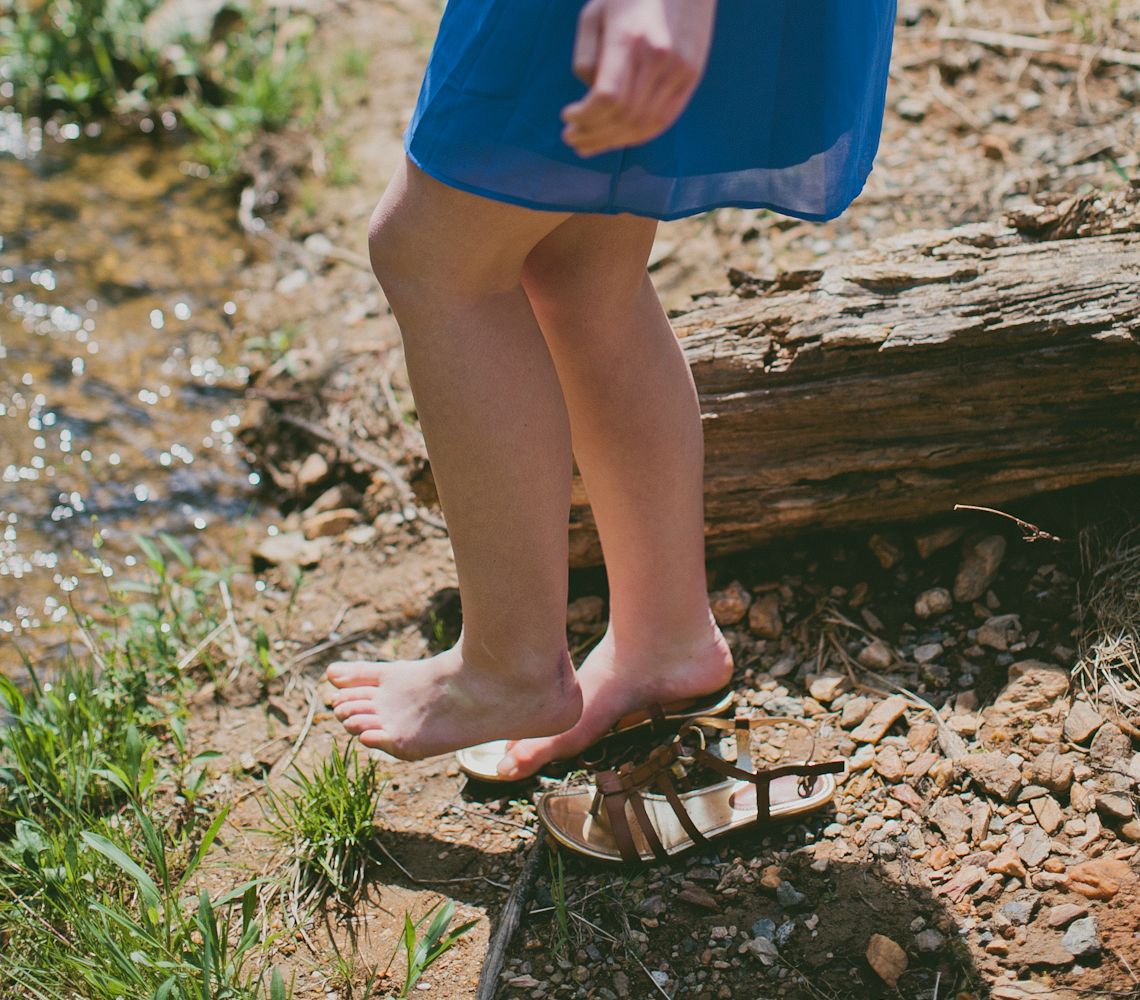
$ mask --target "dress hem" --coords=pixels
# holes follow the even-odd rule
[[[870,175],[870,170],[863,175],[854,194],[841,209],[832,213],[810,213],[792,209],[772,202],[740,200],[718,201],[670,213],[659,213],[622,207],[612,204],[596,209],[572,208],[512,195],[466,182],[431,167],[411,150],[411,142],[405,137],[404,151],[410,161],[419,169],[434,179],[451,187],[479,196],[533,210],[577,214],[619,215],[625,214],[665,221],[672,221],[721,208],[762,209],[805,221],[814,222],[832,221],[842,215],[863,190]]]

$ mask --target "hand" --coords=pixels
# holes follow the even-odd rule
[[[580,15],[573,59],[574,73],[590,87],[587,95],[563,109],[564,139],[580,156],[590,156],[613,149],[641,144],[663,133],[678,119],[696,88],[705,68],[712,37],[716,0],[589,0]]]

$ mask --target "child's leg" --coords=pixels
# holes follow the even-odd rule
[[[600,737],[620,716],[651,702],[666,703],[715,690],[731,678],[731,654],[710,615],[705,577],[703,502],[703,438],[697,397],[692,376],[645,269],[656,226],[652,220],[579,214],[564,222],[529,254],[522,280],[552,354],[569,411],[575,453],[599,530],[610,584],[610,625],[606,635],[578,672],[585,699],[583,717],[570,732],[553,738],[525,740],[511,749],[519,773],[529,773],[548,760],[570,757]]]
[[[519,280],[528,252],[567,216],[532,211],[469,195],[438,183],[409,164],[388,188],[373,218],[369,241],[373,263],[401,329],[409,377],[455,555],[465,621],[456,647],[423,662],[335,663],[327,674],[338,688],[336,716],[367,745],[417,759],[494,738],[549,735],[573,726],[581,712],[581,697],[565,645],[569,492],[571,469],[570,434],[564,400],[549,353]]]

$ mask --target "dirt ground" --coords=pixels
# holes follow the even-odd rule
[[[1055,703],[1025,709],[1026,725],[1009,736],[985,713],[1028,659],[1055,669],[1072,665],[1079,561],[1073,537],[1102,490],[1029,501],[1015,512],[1066,538],[1064,544],[1025,543],[1010,523],[981,515],[882,527],[874,534],[815,536],[710,564],[710,583],[738,665],[735,681],[742,704],[814,719],[826,746],[852,763],[833,807],[800,824],[732,839],[672,865],[623,872],[564,857],[569,928],[558,925],[547,861],[506,961],[499,997],[1074,997],[1087,991],[1137,996],[1140,986],[1135,830],[1098,807],[1098,730],[1072,740],[1061,731],[1075,691],[1060,691]],[[262,873],[280,862],[260,833],[259,786],[326,756],[345,737],[325,706],[321,672],[334,657],[417,657],[454,635],[459,611],[450,548],[420,490],[424,458],[400,357],[398,331],[363,257],[368,215],[402,153],[400,141],[440,13],[436,0],[348,1],[321,11],[316,57],[332,68],[348,49],[368,55],[366,76],[343,82],[355,100],[318,140],[341,145],[359,179],[340,187],[304,176],[270,227],[302,250],[250,268],[236,335],[295,326],[289,364],[255,369],[243,435],[282,509],[276,530],[295,533],[319,508],[355,510],[341,532],[321,539],[297,589],[290,571],[251,557],[263,587],[234,594],[253,617],[271,624],[275,654],[288,668],[270,689],[203,691],[194,716],[196,739],[226,752],[220,768],[240,804],[230,816],[224,864]],[[842,218],[822,225],[729,208],[662,226],[650,269],[667,306],[677,310],[703,289],[724,289],[729,266],[764,274],[808,263],[894,233],[994,218],[1034,194],[1119,186],[1136,173],[1140,140],[1140,68],[1097,60],[1094,42],[1140,50],[1140,23],[1119,4],[932,0],[902,4],[880,156],[865,192]],[[415,764],[392,762],[378,822],[387,857],[358,906],[311,920],[280,949],[303,997],[356,997],[369,969],[389,963],[406,910],[418,915],[446,896],[479,925],[425,975],[421,991],[448,998],[474,997],[491,928],[537,835],[530,786],[473,788],[448,757]],[[934,736],[948,725],[976,752],[1013,753],[1026,769],[1051,745],[1073,757],[1076,785],[1003,800],[944,759]],[[891,694],[879,680],[851,670],[876,637],[892,652],[878,670],[935,705],[940,723],[915,702],[873,743],[859,739],[855,715]],[[1005,551],[980,593],[929,619],[916,614],[916,597],[934,588],[950,588],[972,550],[997,535]],[[570,631],[572,648],[583,653],[604,627],[604,577],[592,569],[571,576],[579,621]],[[1095,917],[1098,946],[1077,955],[1061,946],[1063,909],[1071,903]],[[866,958],[872,933],[891,939],[907,954],[897,985]],[[1091,899],[1071,869],[1113,861],[1114,892]],[[357,985],[339,982],[330,965],[332,944],[356,953]],[[1037,858],[1040,799],[1047,795],[1062,815]],[[915,542],[956,525],[966,532],[924,557]],[[989,31],[1040,40],[1043,49],[995,49]],[[968,818],[959,832],[943,801]]]

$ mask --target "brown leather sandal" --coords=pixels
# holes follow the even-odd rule
[[[732,686],[726,686],[711,694],[662,706],[654,705],[622,717],[602,738],[582,753],[576,761],[550,762],[539,769],[540,773],[555,770],[569,771],[576,766],[588,767],[597,762],[596,755],[607,741],[619,736],[630,736],[643,729],[649,729],[654,736],[663,737],[671,733],[679,725],[695,717],[715,716],[727,713],[733,705],[734,693]],[[505,778],[498,773],[497,765],[508,752],[508,740],[497,740],[458,750],[455,756],[460,769],[467,775],[480,781],[500,783],[525,780],[525,778]]]
[[[751,735],[763,726],[794,723],[812,732],[802,720],[780,717],[752,718],[738,714],[735,721],[708,717],[691,720],[667,743],[655,748],[644,763],[602,772],[587,786],[550,791],[539,797],[537,814],[553,838],[562,846],[593,859],[629,863],[661,861],[734,831],[808,813],[824,805],[835,795],[835,774],[844,773],[844,760],[812,763],[815,739],[805,761],[756,771],[753,761]],[[694,763],[726,776],[726,780],[704,788],[678,793],[673,779]],[[703,728],[735,732],[736,762],[731,763],[707,751]]]

